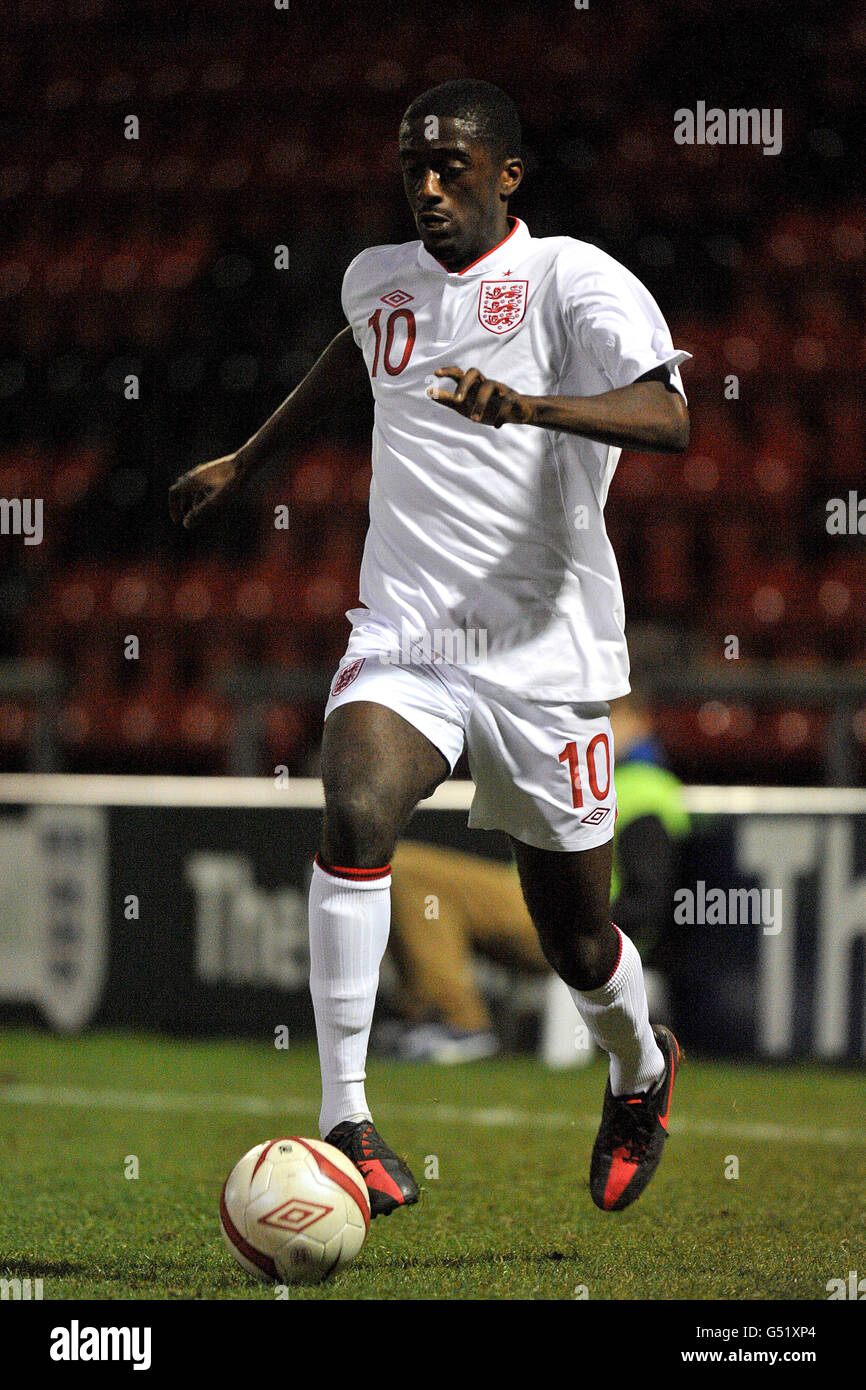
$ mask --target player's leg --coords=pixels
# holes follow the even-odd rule
[[[418,802],[430,795],[450,773],[449,763],[437,746],[395,710],[372,700],[356,700],[335,708],[325,721],[321,758],[325,805],[320,856],[329,864],[341,864],[366,872],[389,863],[397,838]]]
[[[668,1029],[650,1024],[640,956],[631,940],[610,922],[608,904],[612,842],[581,852],[552,852],[513,841],[526,899],[548,961],[569,987],[578,1010],[595,1042],[610,1055],[610,1072],[604,1098],[602,1120],[593,1150],[589,1183],[594,1202],[604,1210],[620,1210],[635,1200],[644,1190],[658,1167],[666,1136],[671,1094],[680,1056],[677,1042]]]
[[[546,956],[567,985],[593,1039],[609,1054],[611,1063],[601,1125],[591,1164],[591,1191],[597,1204],[609,1210],[625,1206],[643,1190],[658,1165],[666,1132],[668,1103],[679,1052],[671,1034],[649,1024],[642,968],[637,948],[610,921],[609,904],[613,826],[617,807],[612,775],[613,743],[607,703],[576,705],[532,702],[503,690],[476,699],[467,733],[467,747],[477,789],[469,824],[506,831],[512,839],[527,903]]]
[[[640,957],[633,943],[610,921],[609,900],[613,840],[583,851],[554,852],[512,840],[524,895],[547,960],[571,990],[575,1003],[593,1038],[610,1055],[611,1085],[614,1096],[646,1091],[661,1078],[665,1063],[650,1026]]]
[[[384,1144],[373,1127],[365,1092],[365,1065],[381,960],[388,940],[390,916],[390,856],[398,836],[418,800],[430,794],[450,771],[446,757],[421,733],[393,710],[371,701],[353,700],[332,710],[325,723],[321,765],[326,805],[320,854],[314,863],[309,902],[311,989],[314,1006],[323,1089],[319,1132],[357,1163],[367,1183],[374,1216],[417,1199],[417,1187],[408,1169]]]
[[[319,1125],[324,1136],[342,1121],[370,1118],[364,1087],[366,1054],[382,956],[388,941],[390,922],[390,858],[398,836],[415,805],[449,773],[447,760],[423,735],[392,709],[367,701],[352,701],[333,710],[325,722],[322,757],[325,810],[321,851],[314,866],[310,900],[311,990],[315,1008],[324,1094]]]

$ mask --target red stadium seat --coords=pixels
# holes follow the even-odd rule
[[[172,620],[183,628],[213,623],[232,611],[233,593],[233,577],[227,575],[226,571],[215,564],[192,565],[175,577],[169,602],[169,610]]]
[[[612,511],[622,506],[652,509],[660,496],[664,495],[668,485],[671,463],[670,456],[632,453],[625,451],[620,459],[611,486],[608,504]]]
[[[291,481],[290,499],[293,510],[300,512],[320,512],[337,501],[341,493],[344,479],[341,457],[333,446],[319,448],[307,453],[292,474]]]
[[[18,700],[4,698],[0,700],[0,757],[13,753],[23,756],[31,737],[36,715],[33,704]]]
[[[50,581],[44,593],[40,595],[38,620],[50,626],[82,628],[90,624],[98,614],[105,587],[105,576],[96,562],[83,562],[66,575],[59,576]]]
[[[293,775],[311,775],[308,768],[302,765],[304,754],[311,744],[315,745],[321,737],[321,716],[312,719],[308,709],[301,705],[278,702],[266,707],[263,713],[263,753],[269,772],[279,766],[286,766]]]
[[[672,520],[662,523],[654,523],[647,526],[645,532],[645,561],[644,582],[647,594],[654,606],[665,608],[677,608],[688,604],[693,598],[694,586],[691,553],[692,529],[687,523]]]
[[[33,499],[44,496],[44,479],[53,466],[53,454],[48,451],[42,451],[34,446],[27,446],[22,448],[3,452],[0,456],[0,497],[9,498],[17,497]]]
[[[173,738],[185,749],[201,753],[224,755],[228,745],[232,724],[232,710],[229,702],[215,697],[209,693],[193,692],[179,700],[177,723]]]
[[[165,612],[166,596],[165,579],[159,567],[154,564],[147,565],[143,564],[115,572],[108,585],[108,615],[124,625],[139,619],[148,622],[161,618]]]

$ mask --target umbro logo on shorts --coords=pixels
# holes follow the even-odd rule
[[[597,807],[585,816],[581,818],[581,823],[593,825],[601,823],[609,813],[610,808]]]
[[[339,694],[351,684],[360,672],[366,659],[364,656],[351,662],[342,669],[335,680],[331,695],[335,696]]]
[[[412,300],[413,296],[402,290],[397,290],[385,295],[381,296],[382,301],[392,307],[398,307]]]

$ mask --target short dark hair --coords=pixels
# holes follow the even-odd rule
[[[475,138],[485,143],[495,159],[518,157],[521,152],[522,137],[520,119],[514,102],[502,89],[483,80],[463,79],[445,83],[428,90],[413,100],[404,115],[401,124],[401,132],[411,121],[422,120],[431,115],[460,119],[472,127]]]

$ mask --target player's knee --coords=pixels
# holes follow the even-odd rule
[[[373,868],[389,863],[398,831],[397,820],[391,800],[383,790],[372,785],[360,784],[351,788],[342,787],[326,793],[326,806],[323,837],[323,853],[327,862],[358,868]]]
[[[553,969],[570,987],[580,990],[592,989],[598,986],[600,971],[610,953],[609,932],[610,916],[605,914],[603,918],[599,917],[598,921],[587,921],[580,929],[546,931],[539,926],[539,937],[544,955]]]

